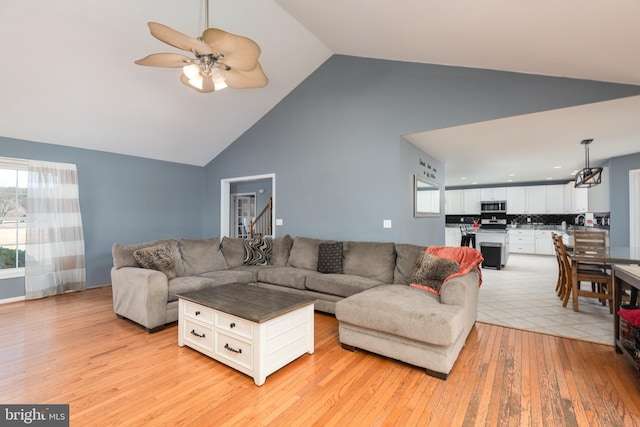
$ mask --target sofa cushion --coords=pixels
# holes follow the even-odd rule
[[[269,265],[265,266],[259,265],[255,266],[249,265],[242,265],[244,266],[235,267],[230,270],[235,271],[251,272],[252,278],[251,282],[254,283],[258,282],[258,272],[262,269],[275,267],[276,266]]]
[[[425,252],[426,248],[427,247],[410,244],[396,244],[396,262],[394,272],[394,279],[393,283],[408,285],[410,276],[413,271],[416,259],[420,254]]]
[[[322,240],[302,237],[296,237],[293,242],[287,265],[291,267],[304,268],[310,270],[317,270],[319,244]]]
[[[163,272],[169,279],[176,278],[175,260],[168,243],[163,242],[153,246],[141,248],[133,252],[133,256],[142,268],[155,270]]]
[[[340,296],[347,297],[371,288],[385,284],[383,282],[373,279],[357,276],[341,274],[321,274],[317,275],[311,275],[307,277],[305,285],[307,289],[322,293]]]
[[[455,305],[441,304],[438,296],[408,286],[398,285],[381,285],[346,298],[336,303],[336,318],[340,321],[370,329],[404,337],[410,339],[435,345],[448,346],[452,344],[463,331],[465,326],[465,316],[464,309],[460,306]]]
[[[178,245],[181,255],[181,260],[176,263],[177,275],[182,276],[197,275],[208,271],[227,270],[227,264],[219,246],[219,239],[216,237],[207,239],[178,239]]]
[[[343,247],[342,242],[338,242],[330,243],[322,242],[319,243],[318,264],[317,270],[321,273],[326,274],[343,274]]]
[[[417,256],[414,268],[410,278],[410,286],[420,288],[439,295],[443,282],[449,276],[459,271],[460,265],[458,262],[426,253],[422,253]]]
[[[244,253],[243,262],[244,265],[269,265],[271,262],[272,244],[272,240],[268,238],[257,237],[255,238],[247,239],[243,240]]]
[[[225,236],[222,240],[221,245],[221,250],[224,256],[227,266],[230,268],[238,267],[244,265],[244,248],[243,239],[239,238],[230,238]]]
[[[288,234],[278,238],[274,238],[272,242],[272,249],[271,264],[279,266],[286,266],[289,258],[290,252],[293,244],[293,240]]]
[[[169,281],[168,288],[168,301],[173,301],[177,299],[177,294],[219,285],[235,283],[252,283],[252,274],[249,272],[224,270],[205,273],[198,276],[191,276],[177,277]]]
[[[140,265],[134,257],[133,254],[136,250],[143,248],[157,245],[164,242],[168,243],[175,260],[180,258],[180,253],[177,244],[177,239],[166,239],[134,244],[125,244],[117,243],[113,244],[112,249],[113,262],[115,268],[130,267],[139,267]]]
[[[314,275],[321,275],[317,271],[313,271],[294,267],[277,267],[275,266],[271,268],[260,269],[258,272],[258,281],[266,283],[273,284],[296,289],[305,290],[305,283],[308,277]]]
[[[393,278],[396,259],[395,243],[365,242],[343,242],[344,261],[343,270],[344,274],[354,275],[377,280],[389,284],[393,282]]]

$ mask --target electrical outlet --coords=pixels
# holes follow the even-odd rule
[[[282,226],[283,224],[283,219],[276,219],[275,221],[275,225],[278,226]]]
[[[390,220],[383,220],[383,228],[392,228],[392,221]]]

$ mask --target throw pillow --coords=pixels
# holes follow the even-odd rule
[[[244,239],[244,259],[243,261],[245,265],[266,265],[271,264],[272,244],[271,239],[265,238]]]
[[[437,295],[439,295],[444,280],[449,276],[457,272],[460,268],[460,264],[454,261],[443,258],[423,252],[417,256],[410,279],[410,286],[426,290]]]
[[[328,274],[328,273],[339,274],[343,274],[343,246],[342,242],[337,242],[333,243],[319,243],[318,262],[317,272]]]
[[[135,250],[133,255],[136,260],[143,268],[155,270],[163,272],[170,280],[176,277],[175,265],[175,261],[169,246],[166,242],[160,244]]]

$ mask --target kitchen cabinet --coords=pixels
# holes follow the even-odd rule
[[[535,230],[531,229],[532,230],[511,229],[510,232],[510,252],[512,253],[535,254]]]
[[[547,186],[543,185],[537,186],[529,186],[525,187],[526,193],[526,213],[536,214],[547,213]]]
[[[480,197],[481,201],[503,201],[507,200],[506,187],[494,187],[490,188],[484,188],[480,190]]]
[[[575,188],[575,183],[576,182],[572,181],[566,184],[569,190],[570,204],[570,210],[566,213],[584,213],[589,211],[589,188]]]
[[[542,255],[555,255],[555,250],[552,238],[552,230],[534,230],[535,244],[535,254]]]
[[[445,227],[445,246],[460,246],[461,242],[461,231],[459,227]]]
[[[526,214],[526,192],[525,187],[508,187],[506,196],[507,204],[507,214]]]
[[[463,202],[464,206],[464,214],[469,215],[480,215],[480,189],[465,189],[464,192]]]
[[[463,204],[464,196],[464,190],[445,190],[445,210],[446,214],[451,215],[457,215],[464,214],[464,202]]]
[[[554,214],[561,214],[565,213],[565,185],[547,185],[546,188],[546,209],[545,213]]]

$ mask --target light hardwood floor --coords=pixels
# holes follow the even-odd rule
[[[0,305],[0,403],[70,403],[71,426],[115,426],[320,425],[363,426],[464,425],[627,426],[640,425],[640,383],[636,370],[610,346],[479,323],[474,328],[447,382],[427,376],[422,370],[361,351],[352,353],[339,347],[336,317],[315,313],[315,354],[305,355],[270,376],[262,387],[254,386],[253,379],[185,347],[178,347],[176,325],[150,336],[129,322],[117,319],[112,310],[110,286],[34,301]]]

